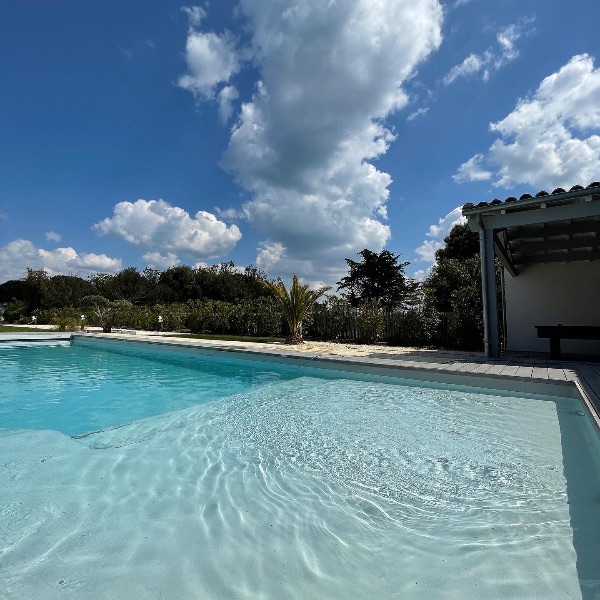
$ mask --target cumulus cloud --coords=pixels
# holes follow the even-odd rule
[[[218,93],[219,115],[221,122],[226,123],[231,117],[233,113],[233,102],[240,97],[237,89],[233,86],[226,86]]]
[[[100,235],[113,235],[121,238],[133,245],[154,252],[180,253],[195,259],[212,258],[224,255],[233,248],[242,236],[239,228],[235,225],[228,226],[214,215],[205,211],[198,211],[193,218],[183,209],[171,205],[163,200],[145,200],[141,199],[134,202],[121,202],[115,205],[113,216],[96,223],[93,227]]]
[[[45,232],[45,236],[46,240],[50,241],[59,242],[61,241],[61,235],[53,231]]]
[[[426,269],[416,270],[411,278],[418,282],[423,282],[429,274],[430,268]]]
[[[115,273],[123,267],[120,259],[111,258],[104,254],[84,253],[79,254],[72,247],[60,248],[50,251],[37,247],[30,241],[23,239],[17,239],[0,248],[0,281],[12,279],[19,279],[23,277],[27,268],[46,270],[50,275],[63,274],[89,274],[101,272]]]
[[[488,80],[492,73],[497,71],[518,57],[519,53],[515,45],[518,40],[525,35],[529,35],[533,30],[529,27],[535,18],[525,18],[503,28],[496,34],[497,48],[490,47],[481,54],[472,53],[459,64],[453,67],[444,79],[444,84],[449,85],[460,78],[467,78],[479,74],[484,81]]]
[[[281,261],[285,253],[285,247],[280,243],[272,243],[264,242],[259,245],[256,260],[256,264],[258,268],[267,272],[276,264]]]
[[[442,7],[437,0],[350,0],[343,2],[304,1],[240,0],[238,15],[245,20],[253,66],[259,75],[253,97],[242,104],[222,164],[253,197],[242,208],[243,217],[264,233],[269,241],[257,247],[257,264],[269,264],[280,273],[296,272],[307,279],[335,281],[345,272],[343,259],[366,247],[381,251],[390,236],[390,227],[383,222],[391,178],[369,162],[384,154],[395,137],[384,124],[385,118],[408,103],[401,85],[441,42]],[[219,79],[224,82],[234,71],[234,67],[224,70]]]
[[[465,219],[462,215],[462,207],[457,207],[451,211],[445,216],[439,219],[438,224],[432,224],[426,234],[427,239],[415,251],[419,258],[416,260],[426,262],[435,262],[435,252],[444,247],[444,239],[455,225],[464,223]]]
[[[164,256],[159,253],[161,252],[149,252],[144,254],[142,258],[145,262],[146,266],[152,269],[163,270],[179,265],[181,262],[175,254],[171,252]]]
[[[202,20],[207,15],[201,7],[182,7],[191,21],[186,44],[186,61],[189,72],[179,78],[178,85],[183,88],[192,92],[198,100],[208,100],[215,99],[218,86],[229,81],[240,69],[240,62],[234,37],[228,32],[217,34],[213,32],[204,32],[198,29]],[[228,92],[221,90],[220,94],[226,94],[219,99],[220,107],[227,107],[234,98],[232,90]]]
[[[485,155],[478,153],[460,166],[457,172],[452,178],[458,183],[462,183],[468,181],[482,181],[491,180],[493,173],[482,167],[482,164],[485,160]]]
[[[538,188],[567,187],[577,183],[586,183],[597,177],[600,167],[600,69],[594,69],[594,59],[586,54],[575,56],[558,71],[545,78],[535,92],[529,97],[519,100],[514,110],[503,119],[490,125],[490,131],[499,135],[486,154],[477,154],[459,167],[455,180],[459,182],[493,178],[493,185],[508,188],[518,183],[529,184]]]

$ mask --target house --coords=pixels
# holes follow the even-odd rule
[[[471,230],[479,233],[484,309],[485,348],[487,357],[498,358],[500,351],[499,306],[504,313],[506,349],[513,351],[548,352],[550,340],[537,335],[549,332],[560,340],[558,350],[570,353],[600,356],[600,339],[576,339],[583,337],[599,338],[600,324],[600,182],[595,182],[585,187],[577,185],[567,191],[559,187],[551,193],[541,191],[534,196],[528,195],[464,205],[462,211]],[[499,301],[496,294],[495,257],[502,263],[503,292]]]

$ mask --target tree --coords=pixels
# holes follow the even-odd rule
[[[382,308],[388,309],[397,308],[404,308],[409,301],[415,290],[416,284],[406,278],[404,271],[409,262],[398,263],[400,254],[395,254],[385,250],[379,253],[364,249],[359,254],[363,260],[359,262],[349,259],[345,259],[349,268],[349,275],[337,282],[338,290],[346,290],[346,297],[352,306],[356,307],[365,302],[376,300]]]
[[[70,275],[55,275],[48,279],[44,287],[41,308],[51,308],[74,307],[80,306],[84,297],[93,294],[94,288],[90,282],[79,277]]]
[[[458,224],[454,226],[444,240],[444,247],[436,251],[435,255],[438,262],[445,259],[457,259],[461,260],[470,258],[478,254],[480,250],[478,233],[471,231],[466,223],[464,224]]]
[[[263,285],[269,289],[280,304],[285,318],[289,327],[290,333],[286,340],[286,344],[298,344],[303,343],[301,328],[302,322],[318,298],[322,296],[331,288],[327,286],[321,287],[316,290],[310,290],[308,284],[300,284],[296,274],[293,274],[291,287],[289,293],[280,277],[276,283],[268,280],[261,280]]]
[[[461,260],[454,258],[448,258],[440,260],[432,267],[430,272],[423,284],[427,312],[437,311],[443,313],[448,313],[448,334],[454,348],[465,350],[480,350],[483,346],[483,311],[481,285],[481,274],[479,256],[475,256]]]
[[[93,310],[104,333],[111,333],[112,327],[112,314],[111,303],[107,298],[97,295],[91,295],[84,298],[82,302],[83,306],[88,306],[93,308]]]

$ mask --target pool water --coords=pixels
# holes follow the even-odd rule
[[[42,342],[25,345],[0,345],[0,358],[2,366],[0,373],[0,428],[55,429],[71,436],[124,424],[144,418],[177,410],[246,391],[251,388],[298,375],[298,371],[276,365],[270,369],[268,364],[247,360],[223,360],[208,356],[201,357],[183,353],[161,353],[152,349],[128,350],[115,344],[57,343],[51,350]]]
[[[29,348],[0,354],[0,362],[21,378],[17,387],[1,374],[0,469],[0,571],[5,581],[0,598],[322,599],[453,598],[600,598],[600,526],[600,458],[598,435],[578,399],[500,394],[348,374],[322,373],[317,369],[233,359],[221,363],[211,356],[118,352],[75,344],[71,347]],[[26,417],[37,414],[35,403],[23,389],[60,413],[76,411],[77,419],[43,410],[30,427]],[[75,406],[77,393],[94,407],[87,416]],[[19,390],[24,411],[4,391]],[[104,430],[98,412],[113,414]],[[8,426],[9,403],[19,415]],[[114,406],[110,403],[131,404],[133,413]],[[53,396],[40,391],[46,384],[54,390]],[[37,383],[30,372],[46,373]],[[52,417],[55,427],[42,424]]]

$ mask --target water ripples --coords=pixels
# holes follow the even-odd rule
[[[0,485],[5,492],[0,510],[0,566],[7,583],[0,598],[61,598],[69,591],[78,598],[284,598],[543,598],[578,597],[579,592],[562,461],[561,442],[555,403],[369,382],[301,377],[263,382],[249,391],[74,439],[51,432],[18,432],[0,437],[0,459]]]

